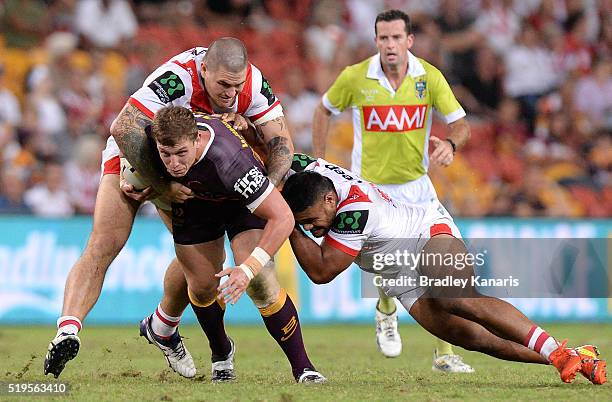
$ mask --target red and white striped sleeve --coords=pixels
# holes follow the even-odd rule
[[[251,64],[251,95],[250,104],[244,113],[256,126],[276,118],[283,116],[283,111],[280,102],[273,92],[272,88],[259,69]]]

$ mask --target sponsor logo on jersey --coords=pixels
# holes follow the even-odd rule
[[[276,98],[269,83],[266,79],[266,78],[262,76],[262,84],[260,92],[267,100],[268,102],[268,106],[270,106],[274,103]]]
[[[185,87],[182,81],[178,75],[171,71],[169,71],[154,79],[148,86],[156,95],[160,100],[162,102],[166,104],[185,95]]]
[[[330,170],[336,173],[345,179],[351,181],[349,180],[354,180],[355,178],[347,173],[346,172],[345,170],[335,165],[331,164],[327,164],[326,163],[325,168]],[[357,182],[361,183],[361,180]]]
[[[367,102],[371,102],[373,101],[375,96],[378,95],[378,90],[376,89],[360,89],[361,94],[364,96],[364,100]]]
[[[293,159],[293,163],[292,161],[291,169],[295,172],[300,172],[304,170],[308,165],[314,162],[316,162],[316,160],[305,154],[303,154],[295,153]]]
[[[254,194],[261,188],[265,181],[265,177],[262,171],[258,168],[254,166],[241,178],[236,181],[234,185],[234,190],[242,195],[247,199]]]
[[[426,94],[426,81],[422,80],[423,81],[417,81],[415,84],[415,88],[416,94],[418,99],[424,99],[424,98]]]
[[[336,233],[341,234],[362,234],[365,228],[369,214],[369,210],[356,210],[352,211],[347,211],[339,213],[336,217],[332,225],[331,230]]]
[[[364,106],[363,110],[364,124],[367,131],[376,132],[402,132],[420,129],[424,128],[428,105],[407,105],[405,106]]]

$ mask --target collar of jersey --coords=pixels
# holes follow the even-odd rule
[[[378,53],[371,58],[368,68],[367,78],[376,79],[380,82],[380,84],[394,94],[395,92],[391,86],[383,71],[380,60],[380,53]],[[413,55],[410,51],[407,51],[408,55],[408,75],[414,78],[425,74],[426,72],[422,64],[417,57]]]

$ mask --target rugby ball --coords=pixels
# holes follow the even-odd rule
[[[139,174],[136,170],[129,162],[126,158],[120,158],[120,167],[122,176],[127,182],[133,186],[136,191],[141,191],[150,186],[150,183]],[[155,198],[150,200],[154,205],[163,210],[169,211],[172,209],[170,203],[165,201],[160,198]]]

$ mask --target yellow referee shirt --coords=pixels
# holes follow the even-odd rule
[[[466,115],[440,71],[432,65],[408,52],[408,73],[397,91],[393,89],[383,72],[378,54],[357,64],[346,67],[323,97],[323,105],[333,113],[337,114],[350,107],[353,113],[354,143],[352,154],[352,170],[360,174],[364,179],[379,184],[397,184],[404,183],[417,179],[428,171],[428,144],[432,121],[432,107],[443,116],[448,125]]]

